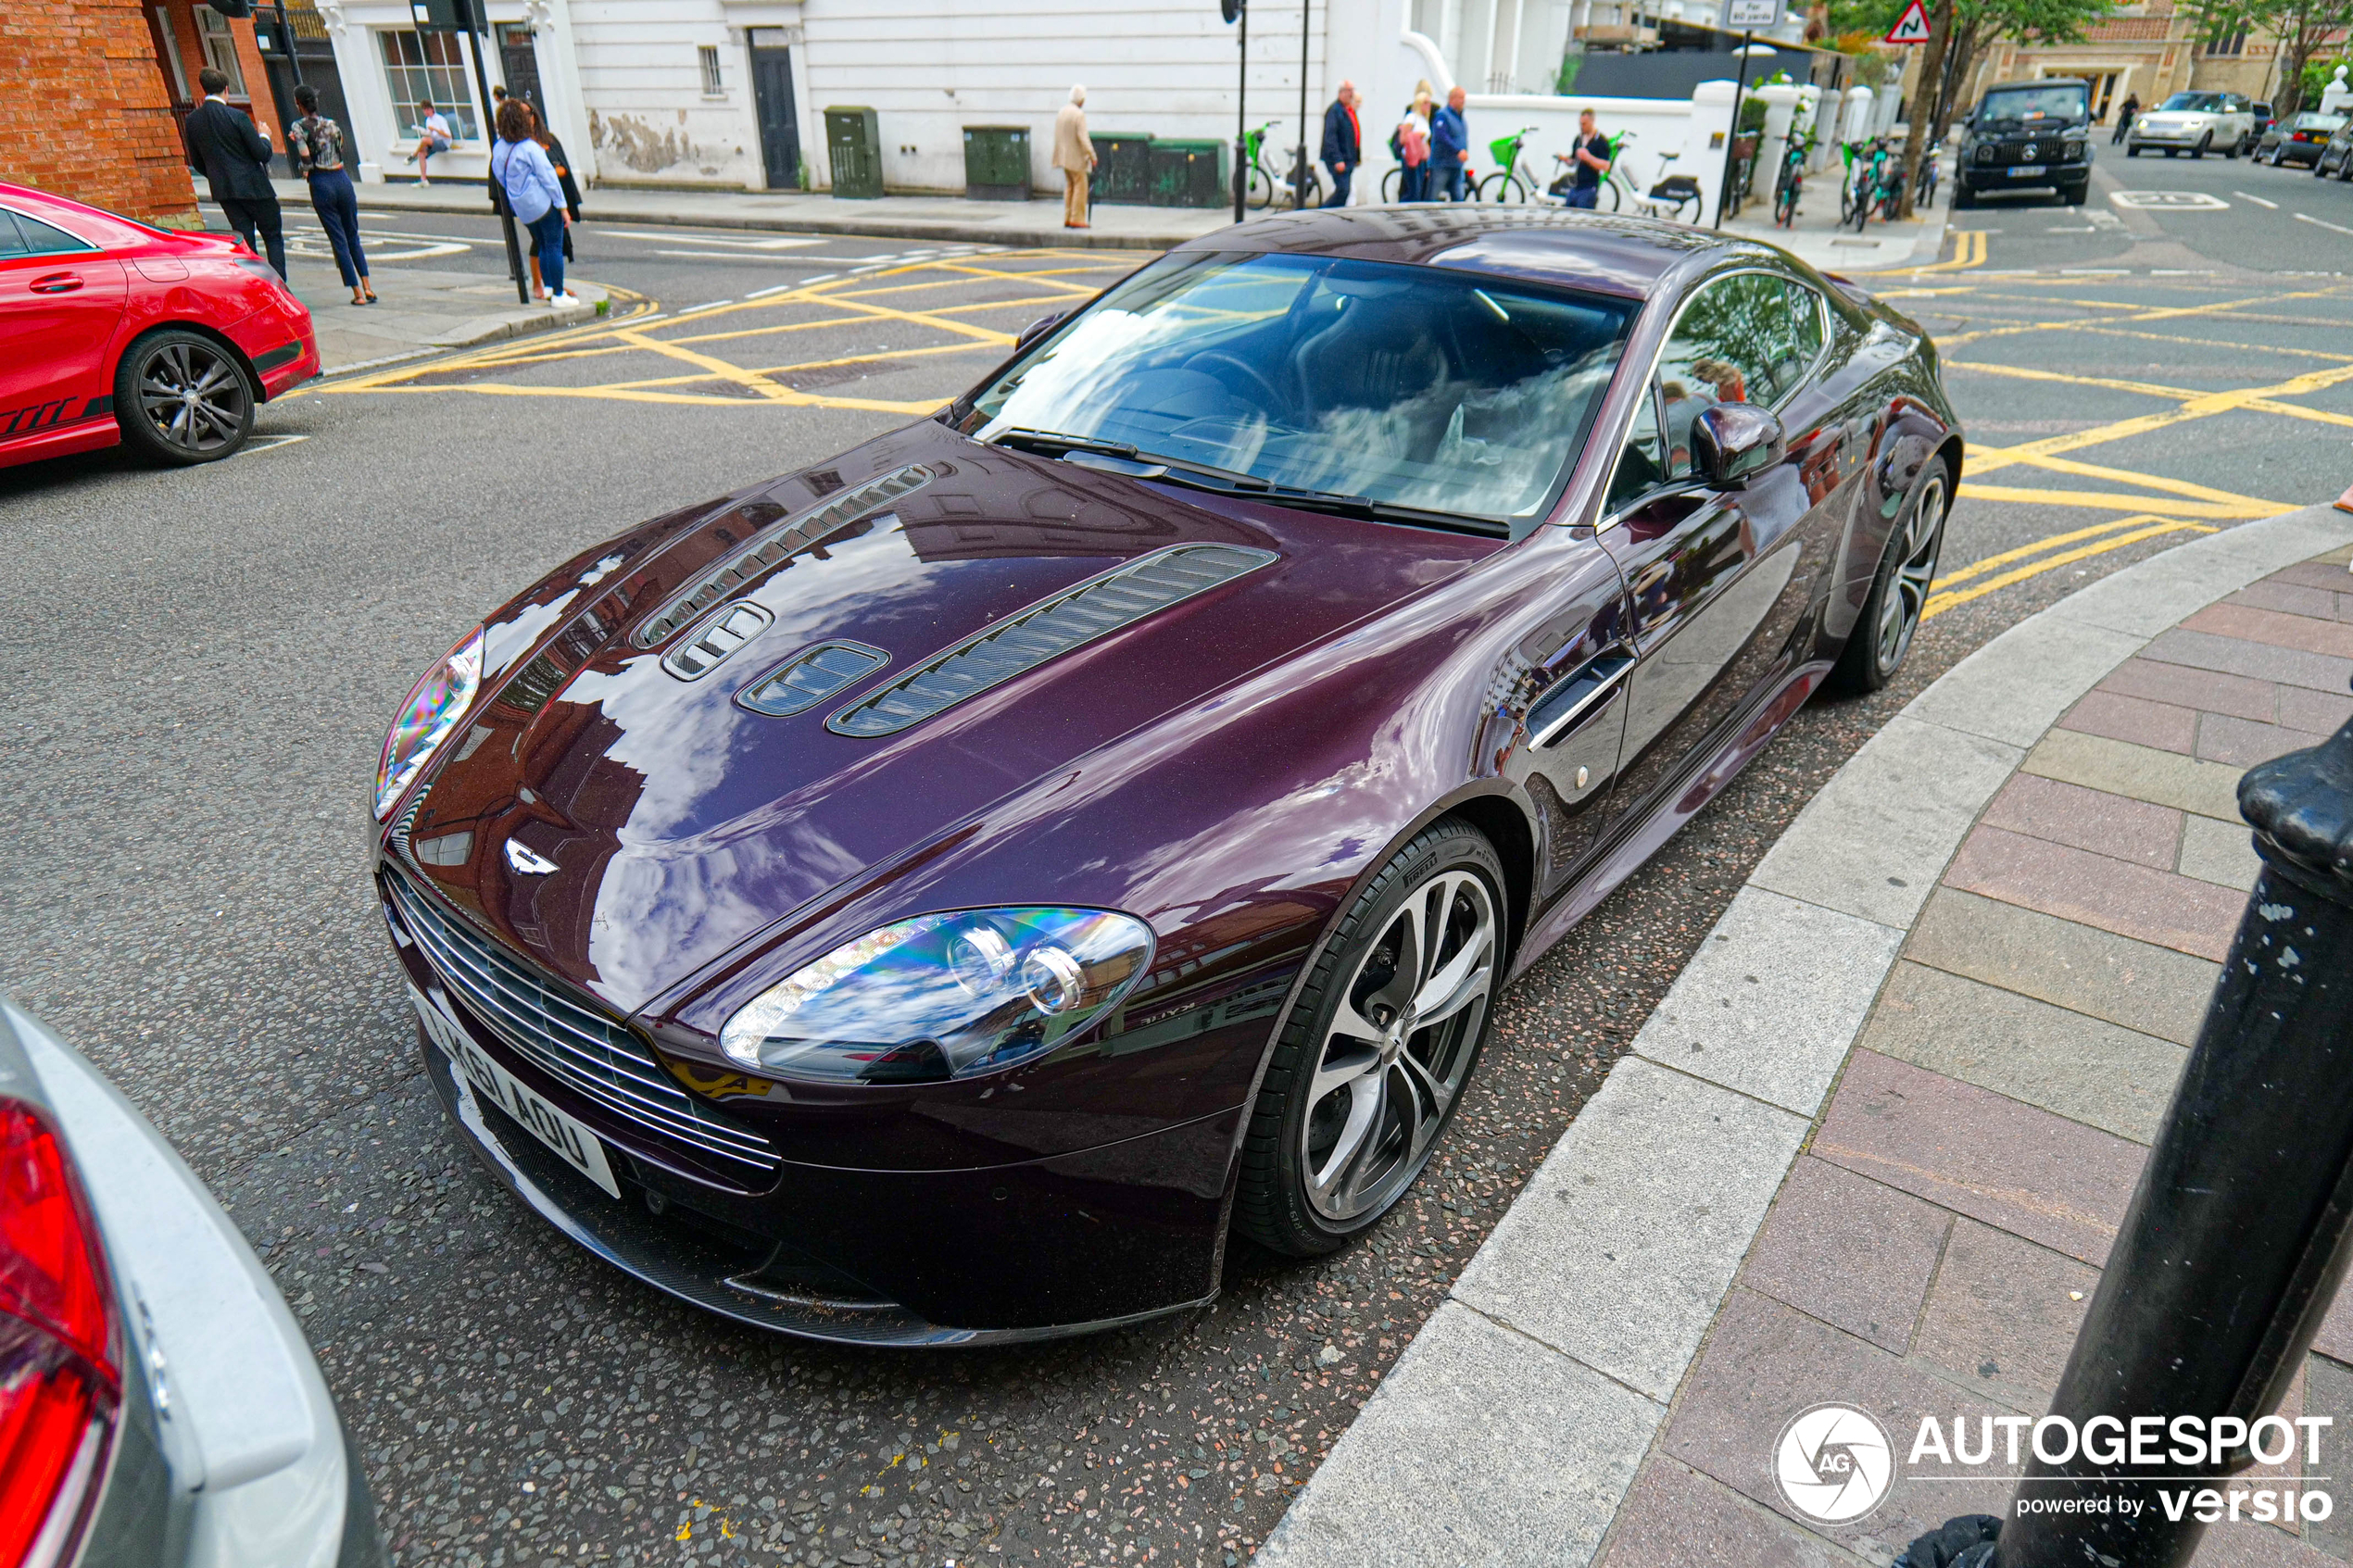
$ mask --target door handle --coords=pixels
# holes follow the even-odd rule
[[[1620,646],[1598,655],[1570,674],[1554,683],[1530,708],[1528,718],[1531,749],[1540,749],[1568,734],[1587,717],[1599,710],[1636,662],[1631,654]]]
[[[52,273],[34,280],[29,286],[30,292],[44,295],[59,294],[76,291],[83,288],[83,280],[77,275],[69,273]]]

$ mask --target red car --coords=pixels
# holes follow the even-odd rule
[[[173,465],[218,460],[240,449],[253,427],[257,407],[318,372],[321,365],[309,314],[270,266],[232,237],[160,230],[32,189],[0,182],[0,467],[127,443],[147,458]]]

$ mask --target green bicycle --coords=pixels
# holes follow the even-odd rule
[[[1265,162],[1263,156],[1268,137],[1278,122],[1268,122],[1244,134],[1244,148],[1248,177],[1246,198],[1250,209],[1264,210],[1279,200],[1290,206],[1294,184],[1289,168],[1277,172]],[[1323,199],[1323,183],[1311,161],[1306,169],[1304,199],[1296,205],[1310,207],[1320,207]],[[1289,150],[1295,156],[1302,150],[1296,146]]]
[[[1473,199],[1498,204],[1525,204],[1537,197],[1539,187],[1534,176],[1523,174],[1519,167],[1519,157],[1524,140],[1541,128],[1528,126],[1516,133],[1491,141],[1490,149],[1497,169],[1478,182]]]

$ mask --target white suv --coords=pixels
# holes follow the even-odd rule
[[[2138,157],[2144,148],[2162,149],[2169,157],[2185,152],[2198,157],[2212,150],[2233,159],[2252,146],[2256,133],[2253,102],[2241,94],[2216,91],[2186,91],[2174,94],[2158,107],[2142,113],[2128,131],[2127,157]]]

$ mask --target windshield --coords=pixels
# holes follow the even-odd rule
[[[1273,484],[1362,497],[1377,503],[1508,521],[1539,516],[1579,452],[1622,352],[1636,303],[1584,294],[1544,292],[1439,269],[1308,256],[1185,253],[1151,265],[1109,293],[977,396],[981,438],[1030,430],[1130,445],[1143,455],[1233,470]]]
[[[2088,120],[2088,92],[2080,85],[2066,84],[1996,91],[1988,94],[1980,109],[1981,121],[2041,119]]]
[[[2167,111],[2219,112],[2225,107],[2222,94],[2209,92],[2183,92],[2171,94],[2161,107]]]
[[[2307,111],[2298,115],[2293,123],[2292,130],[2334,131],[2346,123],[2347,116]]]

